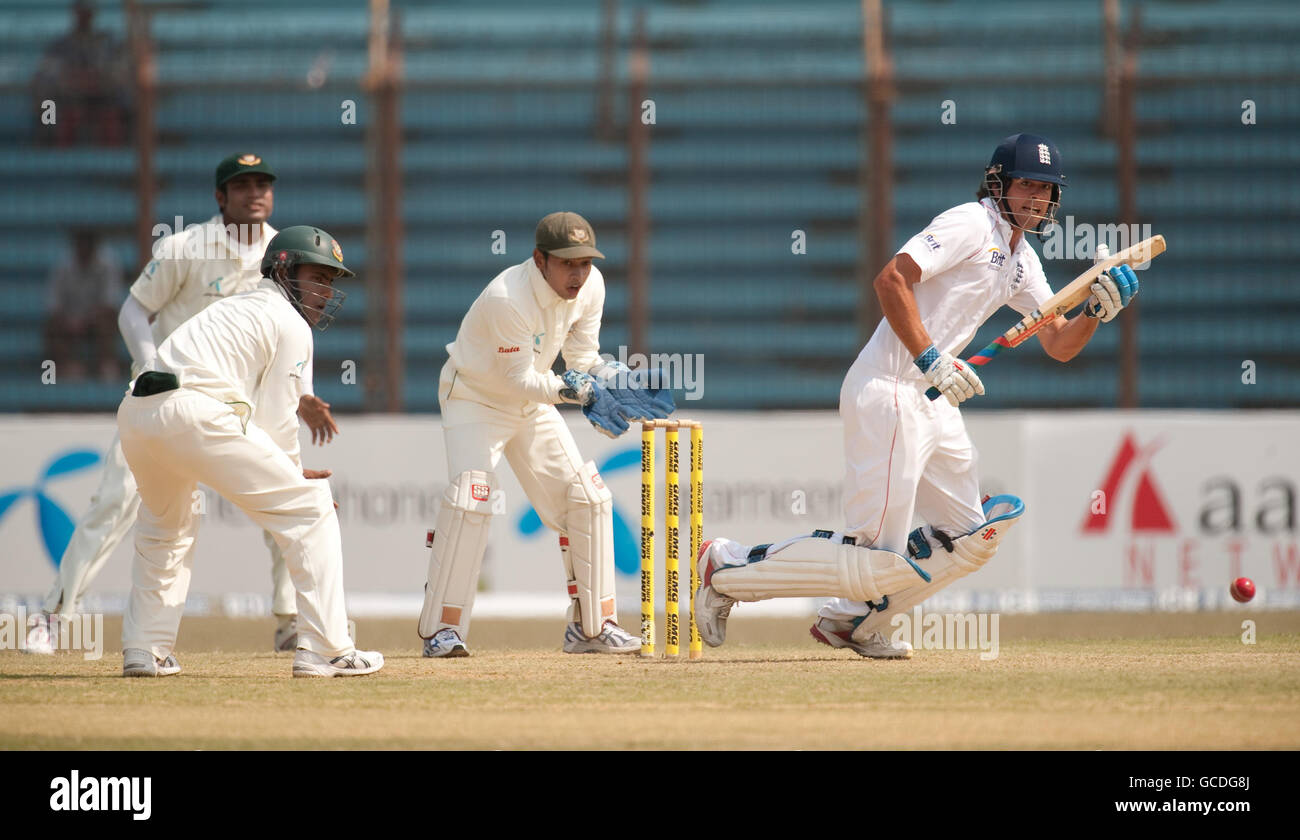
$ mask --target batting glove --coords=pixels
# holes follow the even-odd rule
[[[954,406],[976,395],[983,395],[985,390],[981,380],[968,364],[945,352],[941,353],[932,345],[913,361],[931,384]]]
[[[1085,305],[1084,314],[1089,317],[1098,318],[1104,323],[1108,322],[1127,306],[1139,290],[1139,281],[1133,269],[1127,265],[1121,265],[1112,268],[1107,272],[1098,276],[1097,280],[1091,286],[1092,296]]]

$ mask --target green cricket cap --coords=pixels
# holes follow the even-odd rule
[[[539,223],[536,230],[535,243],[539,250],[563,259],[569,259],[590,257],[603,259],[605,255],[595,248],[596,238],[591,225],[579,214],[571,212],[556,212],[545,216]]]
[[[266,175],[273,180],[277,177],[274,172],[259,155],[248,153],[232,155],[224,159],[218,164],[215,174],[215,185],[218,189],[229,180],[240,175],[254,173]]]

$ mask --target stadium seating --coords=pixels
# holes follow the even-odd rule
[[[719,0],[618,4],[611,49],[597,2],[398,3],[406,87],[401,98],[405,405],[413,411],[435,411],[437,374],[464,310],[494,273],[527,257],[536,218],[556,208],[578,209],[596,226],[609,288],[603,342],[613,352],[628,336],[626,146],[620,138],[632,107],[624,89],[637,10],[645,8],[655,120],[650,147],[651,350],[705,355],[708,375],[700,406],[711,408],[833,408],[842,376],[871,328],[857,323],[860,191],[867,111],[858,85],[864,63],[859,4],[816,0]],[[1299,3],[1147,0],[1141,13],[1137,218],[1171,243],[1139,296],[1140,402],[1154,408],[1300,405],[1300,303],[1287,270],[1300,256],[1293,229],[1300,203],[1285,177],[1300,164]],[[349,262],[365,278],[369,260],[366,131],[376,104],[365,88],[368,16],[355,0],[317,0],[308,16],[291,0],[234,0],[216,5],[147,0],[159,77],[156,217],[164,224],[201,222],[214,213],[210,177],[215,161],[239,148],[263,152],[279,171],[274,224],[321,224],[344,242]],[[948,206],[972,199],[982,166],[997,140],[1020,129],[1048,134],[1061,148],[1070,182],[1061,212],[1079,225],[1112,222],[1118,216],[1117,146],[1105,132],[1101,3],[923,1],[885,4],[898,95],[892,111],[895,246]],[[68,8],[36,0],[11,0],[0,12],[0,143],[0,176],[19,199],[0,204],[0,243],[9,259],[0,283],[0,410],[107,410],[119,399],[120,383],[44,388],[38,381],[46,278],[73,225],[99,226],[127,266],[135,269],[135,149],[37,146],[31,78],[45,45],[67,30]],[[1067,368],[1030,345],[989,367],[982,408],[1115,406],[1119,330],[1112,324]],[[367,353],[365,312],[379,292],[357,285],[337,326],[318,340],[318,390],[340,408],[363,410],[366,395],[328,372]],[[1044,262],[1056,287],[1086,267],[1075,255]],[[101,3],[96,25],[124,38],[121,4]],[[971,341],[975,350],[1019,318],[1003,309]],[[1239,385],[1243,358],[1274,372],[1249,389]],[[796,230],[806,237],[806,254],[791,253]],[[356,107],[356,125],[340,119],[346,101]],[[506,254],[492,250],[497,230],[505,235]],[[1248,98],[1259,118],[1243,124]],[[949,100],[957,121],[940,121]],[[1204,383],[1189,391],[1182,374]]]

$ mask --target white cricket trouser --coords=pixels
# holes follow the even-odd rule
[[[100,483],[87,511],[79,520],[61,559],[57,577],[43,604],[44,612],[68,615],[80,612],[83,598],[113,552],[136,521],[140,500],[135,479],[122,452],[119,436],[115,435],[106,455]],[[281,615],[296,613],[293,584],[281,553],[268,532],[263,536],[272,554],[273,613]]]
[[[341,536],[328,482],[303,478],[301,469],[260,429],[251,423],[245,433],[239,417],[225,404],[184,388],[144,397],[126,396],[117,413],[122,450],[137,482],[141,501],[135,539],[131,592],[123,622],[123,648],[146,648],[159,658],[167,657],[175,644],[189,583],[198,522],[192,495],[200,481],[230,501],[271,534],[282,551],[296,593],[298,646],[331,659],[355,649],[348,632],[343,589]]]
[[[855,366],[846,378],[840,395],[840,415],[843,424],[846,468],[844,504],[848,534],[855,536],[859,545],[906,554],[906,542],[915,515],[936,528],[963,535],[984,522],[977,473],[977,453],[968,436],[959,410],[942,397],[931,402],[925,395],[927,382],[916,383]],[[819,612],[821,616],[841,620],[866,614],[869,610],[864,602],[836,598],[826,603]]]
[[[566,518],[568,489],[584,463],[569,429],[555,406],[541,404],[526,414],[512,414],[478,403],[465,400],[447,399],[441,403],[449,479],[453,479],[466,470],[495,471],[503,454],[545,526],[563,532]]]
[[[584,462],[568,427],[555,406],[540,404],[525,414],[505,412],[477,402],[447,398],[441,404],[449,480],[453,480],[467,470],[495,472],[503,454],[544,525],[565,534],[569,507],[569,491]],[[565,575],[571,578],[574,570],[565,567]],[[587,558],[594,562],[606,562],[606,558]]]

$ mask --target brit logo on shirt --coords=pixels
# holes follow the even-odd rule
[[[1000,269],[1005,265],[1006,254],[995,247],[989,249],[990,255],[990,267],[996,269]]]
[[[930,234],[924,234],[924,240],[927,246],[933,251],[938,251],[941,247],[940,243],[936,240],[934,236]]]

